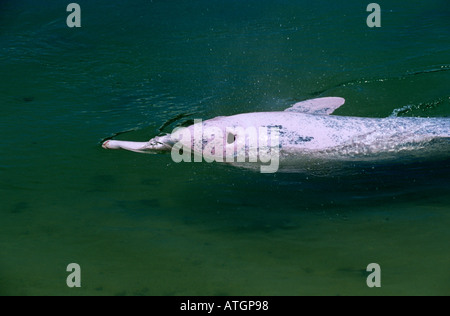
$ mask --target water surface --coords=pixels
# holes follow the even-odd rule
[[[335,114],[373,117],[400,116],[442,117],[450,115],[450,7],[447,0],[382,2],[382,28],[371,29],[366,26],[366,3],[357,2],[273,0],[223,1],[216,0],[176,1],[78,1],[82,11],[82,28],[69,30],[66,23],[68,1],[1,1],[0,7],[0,95],[2,140],[0,144],[0,295],[449,295],[450,160],[442,160],[389,165],[375,164],[350,168],[351,172],[279,174],[262,174],[219,164],[174,164],[168,155],[148,155],[102,150],[100,140],[126,130],[118,138],[144,141],[187,120],[256,111],[281,111],[297,101],[320,96],[343,96],[348,102]],[[66,266],[74,261],[82,267],[82,288],[70,290],[66,285]],[[375,261],[382,268],[382,288],[368,289],[366,266]]]

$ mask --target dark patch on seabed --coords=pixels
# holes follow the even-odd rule
[[[162,182],[161,179],[150,178],[146,178],[141,180],[141,184],[146,186],[155,187],[160,186]]]
[[[11,212],[11,213],[16,214],[25,212],[29,210],[30,208],[30,204],[27,202],[18,202],[12,207]]]
[[[122,209],[127,211],[134,212],[138,211],[139,212],[143,212],[152,211],[150,210],[156,208],[160,207],[160,201],[157,199],[144,199],[146,200],[130,201],[117,201],[117,205]]]

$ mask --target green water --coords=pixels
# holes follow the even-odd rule
[[[66,26],[68,1],[0,1],[0,122],[2,138],[0,145],[0,295],[450,295],[450,160],[384,166],[377,164],[329,174],[262,174],[219,164],[196,163],[175,164],[168,155],[146,155],[101,149],[100,140],[120,132],[132,130],[118,138],[143,141],[172,128],[186,120],[247,112],[282,110],[297,101],[320,96],[342,96],[348,101],[336,114],[375,117],[390,115],[436,117],[450,115],[450,5],[447,0],[379,1],[382,11],[382,28],[371,29],[366,26],[366,3],[359,1],[318,1],[270,0],[126,1],[80,0],[82,28],[70,29]],[[82,288],[71,289],[66,286],[67,264],[74,262],[81,266]],[[381,288],[368,289],[366,266],[373,261],[381,266]]]

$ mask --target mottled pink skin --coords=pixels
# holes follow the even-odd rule
[[[133,150],[139,150],[146,146],[148,142],[134,142],[124,141],[110,140],[106,140],[102,145],[103,148],[108,149],[118,149]]]

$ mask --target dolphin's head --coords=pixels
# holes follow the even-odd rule
[[[279,151],[279,145],[278,130],[270,126],[254,124],[248,115],[242,114],[228,117],[221,116],[206,121],[194,120],[194,124],[187,127],[177,128],[170,134],[156,137],[147,142],[135,142],[112,140],[105,141],[102,146],[106,149],[123,149],[143,153],[151,153],[170,152],[175,162],[184,162],[196,161],[237,163],[253,163],[257,166],[261,166],[261,172],[271,173],[278,171]]]
[[[263,163],[273,162],[278,159],[279,151],[279,144],[278,131],[276,127],[255,124],[245,115],[226,116],[217,117],[206,121],[196,120],[192,126],[177,129],[171,134],[172,148],[172,158],[176,161],[188,160],[190,155],[194,153],[194,160],[199,161],[199,156],[208,162],[249,163]]]

